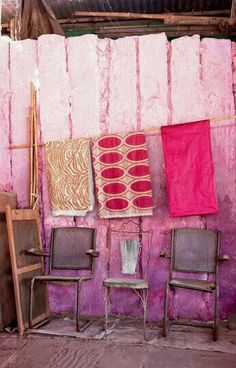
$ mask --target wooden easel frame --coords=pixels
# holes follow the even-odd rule
[[[31,273],[33,278],[33,273],[35,272],[41,275],[45,274],[44,273],[44,262],[42,256],[37,256],[37,262],[30,263],[31,257],[27,261],[27,265],[20,267],[17,265],[20,254],[17,254],[16,245],[16,240],[14,236],[14,221],[36,221],[37,227],[37,232],[36,236],[38,244],[39,249],[42,249],[41,243],[39,214],[38,210],[28,209],[20,209],[14,210],[8,205],[6,208],[6,214],[9,244],[13,278],[15,299],[16,304],[17,320],[19,335],[22,335],[29,326],[29,315],[26,316],[24,305],[27,302],[29,307],[30,300],[23,300],[23,296],[20,291],[20,276],[26,276]],[[47,292],[45,296],[46,305],[46,309],[44,313],[40,314],[33,319],[33,323],[35,324],[39,323],[44,320],[48,318],[48,303]],[[22,250],[26,255],[28,250],[26,243],[26,249]]]

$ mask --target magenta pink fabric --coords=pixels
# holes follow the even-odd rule
[[[161,128],[161,133],[163,145],[167,184],[168,197],[170,216],[173,217],[197,215],[214,214],[218,214],[218,207],[214,179],[214,172],[212,158],[210,131],[210,124],[208,120],[203,121],[167,126]]]

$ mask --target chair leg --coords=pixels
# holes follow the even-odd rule
[[[215,292],[215,297],[214,318],[213,335],[213,341],[217,341],[218,337],[218,303],[219,293],[219,289],[217,285]]]
[[[141,298],[143,305],[144,318],[143,322],[143,326],[144,340],[146,340],[146,327],[147,311],[147,305],[148,293],[148,289],[144,289],[143,292],[143,297]]]
[[[33,278],[31,281],[30,293],[29,304],[29,328],[32,328],[33,326],[33,295],[35,279]]]
[[[168,331],[168,300],[169,288],[169,284],[167,281],[165,292],[164,308],[164,312],[163,327],[163,336],[166,337],[167,337]]]
[[[104,286],[104,294],[105,310],[105,334],[104,336],[106,340],[107,334],[108,321],[109,307],[109,288],[106,286]]]
[[[81,285],[81,281],[80,279],[77,283],[77,294],[76,311],[76,331],[79,332],[80,332],[80,297]]]
[[[144,340],[146,340],[146,327],[147,311],[147,307],[148,293],[148,289],[146,288],[144,289],[133,289],[134,291],[138,296],[141,300],[143,308],[143,328]]]

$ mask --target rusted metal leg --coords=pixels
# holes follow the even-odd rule
[[[79,332],[80,332],[80,297],[81,285],[81,281],[80,279],[77,283],[77,295],[76,312],[76,331]]]
[[[144,289],[143,292],[142,302],[143,304],[143,314],[144,312],[143,326],[144,340],[146,340],[146,326],[147,310],[147,303],[148,293],[148,289]]]
[[[143,328],[144,340],[146,340],[146,324],[147,308],[148,290],[149,289],[145,288],[143,289],[133,289],[137,295],[138,295],[141,300],[143,308]]]
[[[29,308],[29,328],[32,328],[33,326],[33,295],[35,279],[33,278],[31,281],[30,293]]]
[[[217,285],[215,292],[215,300],[214,313],[215,311],[214,318],[213,335],[213,341],[217,341],[218,337],[218,303],[219,293],[219,289]]]
[[[107,335],[107,330],[108,322],[109,306],[109,291],[110,291],[108,287],[106,286],[104,286],[104,294],[105,310],[105,334],[104,336],[106,339]]]
[[[164,307],[164,311],[163,326],[163,336],[166,337],[168,332],[168,300],[169,288],[169,284],[167,281],[165,293]]]

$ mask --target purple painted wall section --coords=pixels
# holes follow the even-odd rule
[[[210,118],[218,118],[235,114],[234,99],[236,80],[236,46],[228,40],[200,39],[199,36],[183,37],[168,43],[164,34],[102,41],[91,35],[67,39],[54,35],[41,36],[37,42],[29,40],[10,43],[10,54],[8,43],[0,42],[0,71],[4,77],[4,84],[0,84],[0,96],[1,106],[0,123],[3,144],[0,149],[1,161],[1,189],[17,191],[19,207],[28,207],[28,149],[7,150],[8,143],[27,144],[27,120],[30,101],[30,83],[38,78],[40,87],[39,106],[40,125],[39,134],[42,142],[102,134],[109,132],[119,132],[156,127],[163,125]],[[153,229],[154,234],[148,276],[150,284],[148,315],[151,320],[160,320],[163,315],[164,286],[168,275],[168,261],[159,258],[160,251],[168,251],[170,244],[170,229],[174,227],[201,227],[216,228],[222,231],[222,253],[230,255],[230,261],[220,268],[220,309],[222,318],[236,309],[236,147],[236,128],[233,120],[212,123],[211,136],[220,214],[216,216],[170,219],[168,213],[162,145],[159,132],[148,132],[147,137],[154,201],[154,216],[139,219],[142,229]],[[83,218],[56,218],[51,215],[44,156],[44,149],[40,147],[41,205],[44,244],[48,248],[51,227],[68,226],[89,226],[97,228],[97,247],[101,254],[96,263],[94,279],[83,286],[82,313],[100,315],[104,314],[102,283],[107,271],[107,231],[109,226],[118,227],[121,220],[103,220],[98,217],[97,210]],[[203,296],[200,292],[190,296],[189,292],[178,290],[171,305],[172,315],[190,318],[211,319],[211,296]],[[57,312],[74,309],[75,288],[49,286],[50,310]],[[133,294],[121,291],[112,296],[112,311],[126,314],[141,315],[141,304]]]

